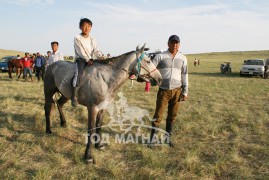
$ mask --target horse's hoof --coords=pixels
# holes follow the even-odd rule
[[[91,157],[89,158],[85,158],[85,162],[88,164],[95,164],[95,160]]]
[[[67,126],[67,124],[65,123],[61,123],[61,127],[66,128]]]
[[[52,134],[52,131],[50,130],[46,130],[46,134]]]
[[[101,151],[104,151],[106,148],[107,147],[103,144],[99,144],[95,145],[95,148]]]

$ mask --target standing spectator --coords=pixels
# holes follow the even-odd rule
[[[24,68],[23,77],[25,80],[26,82],[27,78],[26,76],[28,72],[29,75],[32,82],[33,81],[32,76],[32,72],[31,67],[33,63],[33,60],[29,57],[29,53],[27,52],[26,51],[25,56],[26,57],[22,58],[23,68]]]
[[[92,23],[89,19],[85,18],[81,19],[80,18],[79,27],[81,31],[81,33],[80,34],[75,36],[74,41],[75,57],[76,69],[77,69],[73,79],[72,93],[71,100],[71,105],[73,106],[77,106],[78,102],[77,101],[77,94],[78,88],[76,87],[80,86],[81,80],[83,73],[85,67],[92,64],[94,59],[99,59],[102,57],[102,53],[99,50],[98,45],[94,37],[90,36],[90,32],[92,28]]]
[[[200,64],[200,59],[198,59],[198,67]]]
[[[45,65],[45,60],[43,56],[41,56],[39,52],[37,52],[37,56],[35,60],[35,63],[36,75],[38,79],[39,82],[40,80],[40,75],[42,79],[43,81],[43,77],[44,73],[43,68]]]
[[[15,67],[16,75],[18,76],[20,73],[21,69],[19,67],[19,69]],[[21,59],[20,54],[19,56],[18,54],[16,59],[20,60]]]
[[[188,79],[187,60],[186,56],[179,52],[180,42],[180,38],[176,35],[171,35],[168,40],[168,50],[156,55],[152,61],[160,71],[163,78],[162,84],[160,86],[157,94],[156,107],[154,117],[153,117],[155,121],[152,122],[152,128],[150,137],[151,143],[156,130],[155,128],[159,126],[162,120],[163,114],[166,110],[168,105],[168,112],[166,120],[166,130],[169,135],[168,140],[169,138],[169,144],[172,148],[173,145],[171,141],[172,129],[176,119],[179,107],[180,100],[184,101],[187,100],[188,88]]]
[[[31,68],[32,73],[36,73],[35,66],[35,61],[36,55],[35,53],[29,57],[32,59],[33,65],[29,68]]]
[[[55,62],[60,60],[64,60],[63,52],[62,54],[59,50],[58,52],[59,44],[57,41],[52,41],[54,42],[51,42],[52,53],[50,54],[49,59],[49,65],[50,65]]]
[[[194,62],[194,66],[198,65],[197,64],[197,59],[195,58]]]
[[[265,64],[264,68],[265,66],[264,71],[264,79],[268,79],[268,71],[267,73],[269,64],[269,58],[265,60]]]
[[[47,51],[47,56],[45,56],[45,72],[46,70],[49,65],[49,59],[51,55],[51,51]]]

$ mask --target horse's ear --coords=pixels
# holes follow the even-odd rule
[[[144,52],[145,47],[146,43],[145,43],[140,50],[141,53]]]
[[[137,51],[139,51],[139,45],[137,45],[136,50]]]

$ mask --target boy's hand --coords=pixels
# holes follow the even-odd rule
[[[92,65],[93,64],[93,60],[90,59],[88,62],[88,65]]]

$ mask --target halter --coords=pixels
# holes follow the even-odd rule
[[[124,71],[130,76],[133,74],[135,74],[137,77],[140,73],[142,67],[145,71],[146,71],[149,73],[144,76],[150,76],[151,73],[157,70],[157,68],[153,69],[155,70],[150,71],[143,66],[141,66],[141,62],[143,59],[145,55],[144,51],[140,56],[139,58],[136,58],[137,65],[136,68],[136,72],[137,72],[136,74],[133,68],[132,71],[130,71],[120,67],[114,66],[112,64],[108,63],[110,65],[116,68]]]
[[[137,63],[137,69],[136,67],[137,71],[137,75],[139,75],[141,70],[141,62],[143,59],[145,54],[143,51],[140,57],[136,59]],[[145,69],[145,68],[144,67],[144,69]]]
[[[136,67],[137,73],[137,77],[140,73],[142,67],[146,72],[147,70],[148,74],[143,75],[145,76],[150,76],[151,73],[157,70],[157,68],[153,69],[155,70],[150,71],[143,66],[141,66],[141,62],[143,59],[145,55],[145,53],[143,52],[140,57],[136,59],[137,63],[137,69]]]

